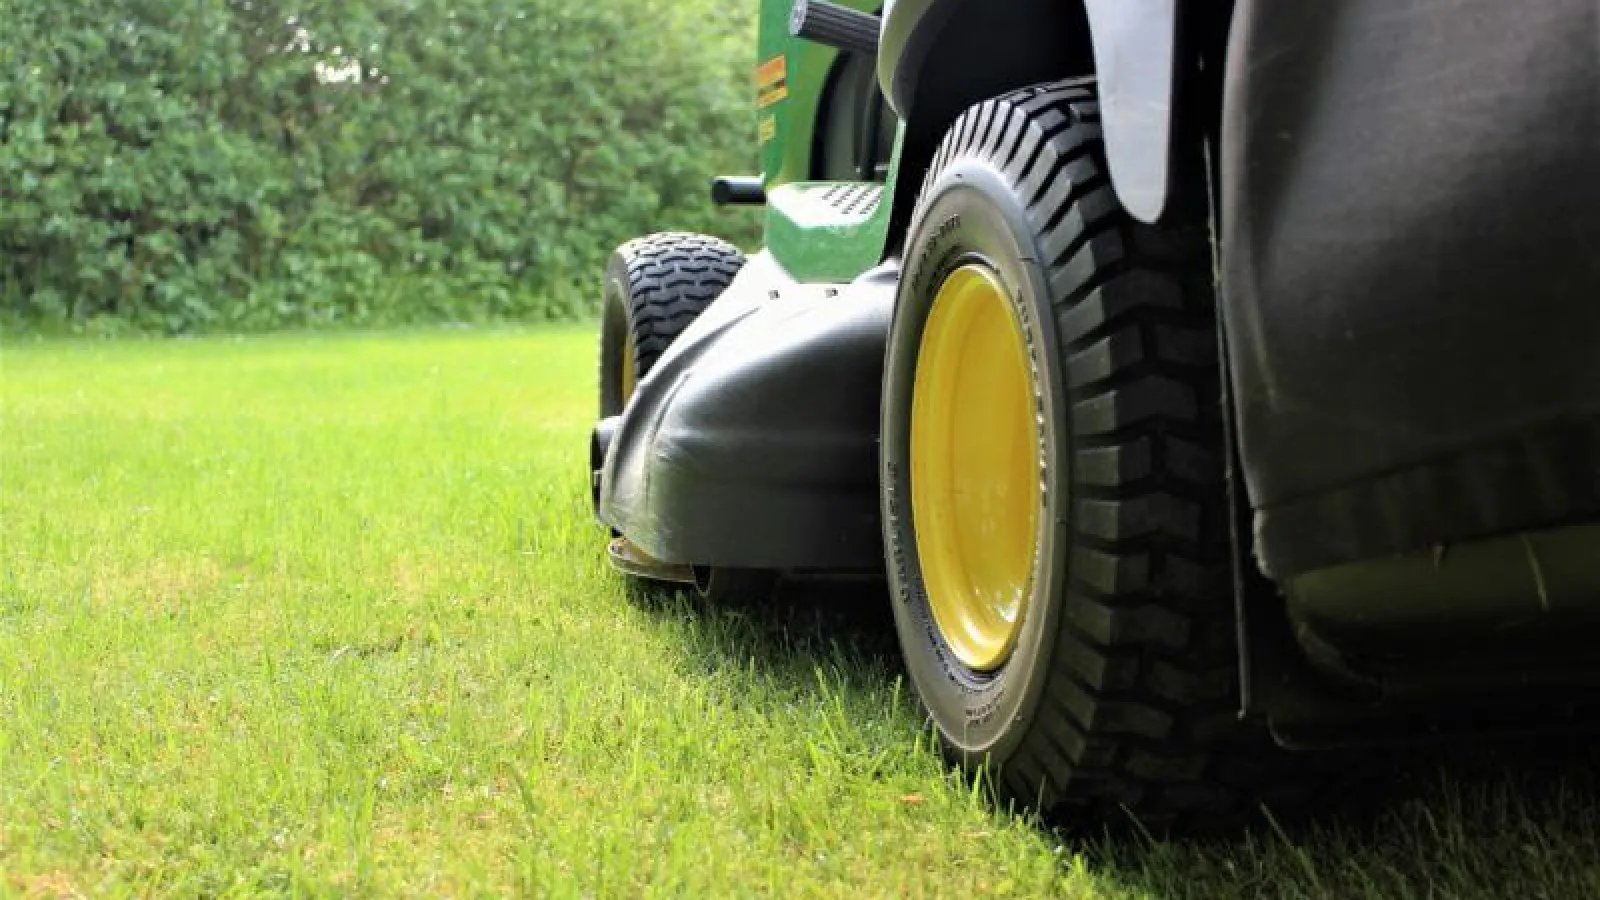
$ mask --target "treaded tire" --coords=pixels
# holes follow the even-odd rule
[[[624,374],[630,353],[635,380],[645,377],[668,346],[719,296],[746,262],[744,254],[732,244],[712,236],[682,232],[663,232],[629,240],[613,253],[606,270],[603,293],[600,374],[600,415],[604,418],[621,414],[629,395]]]
[[[1025,89],[976,105],[955,122],[935,156],[909,228],[902,285],[889,338],[882,425],[883,522],[895,617],[910,677],[951,761],[988,770],[1001,797],[1059,820],[1166,827],[1237,820],[1268,799],[1299,800],[1299,768],[1257,731],[1237,722],[1238,696],[1220,382],[1208,236],[1203,210],[1172,227],[1140,224],[1121,209],[1106,173],[1095,94],[1065,81]],[[940,632],[926,594],[910,503],[910,420],[919,346],[933,296],[947,273],[974,255],[992,265],[1009,291],[1028,346],[1042,455],[1043,498],[1029,602],[1010,657],[995,671],[978,672],[961,664]]]
[[[667,348],[719,297],[746,263],[746,257],[735,245],[716,237],[688,232],[662,232],[630,240],[615,250],[607,266],[603,296],[600,372],[601,418],[621,415],[631,394],[625,372],[631,370],[634,383],[648,375]],[[712,603],[761,602],[770,596],[777,581],[777,573],[769,571],[696,567],[696,590]],[[640,578],[653,589],[680,589],[680,583]]]

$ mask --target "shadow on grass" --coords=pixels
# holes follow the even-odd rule
[[[1182,841],[1098,839],[1083,848],[1092,863],[1130,886],[1156,897],[1411,898],[1600,898],[1600,784],[1593,745],[1580,737],[1559,741],[1527,742],[1503,741],[1412,748],[1388,756],[1393,765],[1384,779],[1352,801],[1292,825],[1267,825],[1222,838]]]
[[[728,659],[749,660],[771,673],[792,673],[810,682],[815,664],[823,663],[885,681],[905,675],[883,579],[852,578],[787,581],[767,602],[713,605],[698,597],[691,588],[629,586],[631,602],[661,620],[692,620],[690,653],[709,669],[720,668]]]
[[[1053,842],[1078,851],[1105,881],[1120,885],[1136,896],[1192,898],[1600,898],[1600,754],[1591,735],[1554,739],[1468,739],[1355,753],[1364,780],[1293,820],[1271,819],[1257,826],[1201,836],[1159,838],[1133,833],[1093,836],[1055,824],[1036,826]],[[670,592],[634,591],[634,602],[660,618],[702,617],[687,632],[692,657],[712,671],[730,660],[748,660],[794,685],[811,684],[817,664],[839,670],[846,678],[842,688],[870,691],[905,675],[883,582],[792,584],[767,605],[709,609],[700,599]]]

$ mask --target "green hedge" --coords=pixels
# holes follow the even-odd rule
[[[142,330],[185,331],[356,323],[562,318],[592,310],[605,253],[637,233],[669,228],[713,231],[746,243],[754,238],[754,216],[711,209],[706,198],[710,174],[755,170],[757,155],[749,90],[755,3],[686,0],[7,0],[0,4],[0,306],[14,318],[81,323],[104,317]]]

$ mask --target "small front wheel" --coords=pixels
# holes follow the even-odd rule
[[[620,414],[638,385],[669,345],[724,291],[746,262],[744,254],[732,244],[716,237],[684,232],[664,232],[631,240],[615,250],[606,270],[602,304],[600,371],[600,414],[603,419]]]
[[[603,289],[599,384],[601,419],[620,416],[639,385],[670,345],[722,294],[747,261],[740,249],[719,238],[686,232],[664,232],[630,240],[615,250],[606,269]],[[690,567],[658,561],[614,530],[607,554],[614,569],[645,583],[675,585],[693,581]],[[599,450],[591,450],[591,484],[598,505],[600,469],[604,461]]]

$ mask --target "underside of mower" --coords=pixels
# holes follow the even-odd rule
[[[616,567],[632,576],[759,604],[779,579],[840,572],[885,577],[908,673],[953,762],[991,768],[1006,795],[1047,811],[1174,821],[1228,816],[1267,799],[1307,796],[1318,747],[1434,734],[1584,726],[1600,690],[1600,327],[1600,14],[1588,0],[1441,7],[1421,0],[1125,4],[1116,0],[899,0],[888,5],[764,0],[755,83],[763,173],[714,182],[717,202],[765,205],[765,246],[750,254],[712,236],[664,232],[624,243],[605,274],[600,417],[591,446],[593,500]]]

